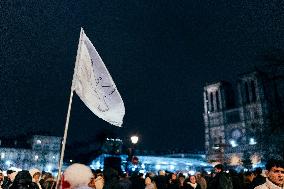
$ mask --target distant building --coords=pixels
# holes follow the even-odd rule
[[[117,138],[106,138],[101,148],[102,153],[116,154],[120,154],[122,151],[122,147],[123,143],[121,139]]]
[[[240,75],[237,81],[237,100],[235,100],[233,86],[228,82],[222,81],[206,85],[203,92],[204,98],[204,112],[203,114],[205,126],[205,146],[207,161],[214,162],[228,163],[229,165],[256,164],[271,156],[283,158],[283,141],[284,137],[283,132],[283,95],[284,91],[283,84],[283,74],[277,73],[281,78],[274,77],[275,73],[269,72],[255,71],[253,72]],[[283,72],[283,64],[282,69]]]
[[[60,153],[61,139],[60,137],[35,135],[29,139],[25,140],[22,138],[18,140],[5,139],[1,139],[0,146],[0,167],[4,170],[14,168],[25,169],[27,170],[31,168],[37,168],[45,171],[52,172],[58,169],[58,165]]]
[[[139,171],[140,173],[144,173],[151,172],[156,173],[160,170],[163,170],[173,172],[181,172],[186,173],[193,174],[197,171],[205,171],[210,172],[213,168],[211,164],[207,163],[203,158],[203,155],[191,154],[174,154],[158,156],[159,155],[137,155],[138,160],[138,164],[128,164],[127,160],[129,155],[118,155],[102,154],[95,159],[91,162],[90,167],[94,169],[104,169],[105,166],[109,166],[114,168],[118,168],[122,171],[130,170],[134,171]],[[112,165],[110,165],[110,161],[106,161],[107,157],[112,159]]]

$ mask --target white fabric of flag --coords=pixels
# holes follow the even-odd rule
[[[102,60],[91,41],[89,39],[84,32],[82,28],[81,30],[80,40],[77,54],[77,58],[73,77],[72,88],[89,109],[96,115],[102,119],[116,126],[121,126],[123,122],[123,118],[125,114],[125,109],[123,101],[109,73]]]

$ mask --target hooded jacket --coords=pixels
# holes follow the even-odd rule
[[[36,183],[32,182],[32,178],[29,172],[25,170],[19,172],[18,173],[15,178],[13,183],[9,189],[39,189]]]
[[[29,170],[29,172],[32,178],[32,181],[36,183],[38,185],[39,189],[42,189],[41,184],[40,186],[39,179],[37,182],[33,177],[36,173],[40,173],[41,175],[41,171],[35,168],[33,168]]]

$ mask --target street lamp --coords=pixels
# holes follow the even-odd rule
[[[130,161],[134,155],[135,148],[137,143],[138,143],[139,137],[136,135],[131,136],[130,138],[132,145],[130,149],[129,148],[130,152],[129,154],[130,154],[129,159],[130,157]]]
[[[133,135],[132,137],[131,135],[131,139],[130,137],[132,144],[134,144],[135,146],[135,143],[136,145],[139,139],[139,137],[135,135]]]
[[[126,166],[126,172],[131,175],[132,173],[137,172],[138,168],[138,158],[134,156],[135,154],[135,149],[137,142],[138,144],[139,137],[136,135],[134,135],[130,137],[131,142],[132,144],[130,148],[128,150],[128,156]]]

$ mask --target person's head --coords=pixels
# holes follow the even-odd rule
[[[102,189],[104,185],[104,179],[102,175],[101,175],[97,176],[97,178],[95,180],[95,188],[98,189]]]
[[[63,178],[63,183],[62,181],[63,188],[75,188],[81,186],[88,186],[88,185],[93,177],[93,175],[91,169],[87,166],[82,164],[76,163],[71,165],[64,171]]]
[[[201,174],[200,172],[196,172],[195,175],[197,179],[203,176]]]
[[[99,169],[97,169],[95,170],[96,176],[103,176],[103,172]]]
[[[254,173],[249,171],[244,173],[245,181],[248,182],[252,182],[255,176],[256,175],[252,174]]]
[[[10,180],[10,175],[14,172],[16,171],[11,170],[7,170],[7,176]]]
[[[278,186],[280,186],[282,187],[284,183],[284,162],[281,160],[276,160],[272,159],[268,161],[266,165],[266,174],[268,179],[273,183]]]
[[[139,173],[138,176],[138,177],[143,178],[144,176],[144,174],[143,173]]]
[[[151,184],[152,181],[150,177],[146,177],[145,181],[145,185],[147,185]]]
[[[132,164],[136,165],[140,162],[139,161],[138,157],[134,156],[132,158]]]
[[[167,173],[163,170],[159,170],[158,175],[163,176],[167,175],[165,174]]]
[[[224,166],[222,164],[219,164],[215,165],[214,169],[216,173],[219,173],[224,171]]]
[[[42,178],[44,181],[47,180],[52,180],[53,179],[53,175],[51,173],[47,172],[46,172],[42,174]]]
[[[145,176],[145,179],[147,177],[154,178],[155,176],[156,175],[152,172],[147,172]]]
[[[171,180],[176,180],[177,179],[177,175],[174,173],[172,174],[171,175]]]
[[[20,184],[21,185],[30,185],[28,184],[32,183],[32,177],[30,173],[28,172],[30,171],[25,170],[21,170],[23,171],[20,171],[17,173],[13,182],[13,185],[16,186]]]
[[[33,168],[29,170],[29,172],[32,177],[33,182],[37,182],[35,183],[39,182],[40,176],[41,176],[41,172],[37,169],[35,168]]]
[[[190,183],[195,184],[196,182],[196,177],[194,175],[190,175],[189,178]]]
[[[3,173],[0,169],[0,181],[2,181],[4,177],[3,174]]]
[[[179,177],[178,178],[180,183],[183,183],[185,179],[185,176],[183,174],[179,174]]]
[[[258,167],[254,170],[254,172],[255,176],[263,174],[262,173],[262,168]]]
[[[9,176],[11,182],[13,182],[14,181],[16,176],[18,172],[12,172]]]

